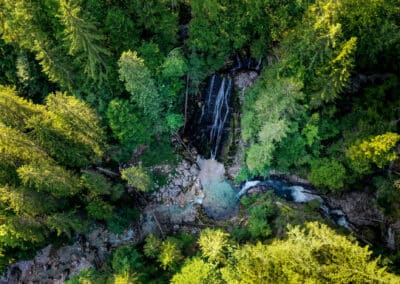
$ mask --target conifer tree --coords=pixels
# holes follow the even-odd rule
[[[69,47],[69,54],[78,57],[80,61],[84,64],[84,71],[89,77],[96,81],[101,81],[105,79],[107,71],[106,58],[110,53],[102,44],[103,37],[99,32],[95,24],[89,20],[85,18],[82,14],[81,8],[76,0],[60,0],[60,12],[59,16],[65,28],[65,32],[66,42]]]

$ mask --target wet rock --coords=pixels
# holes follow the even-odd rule
[[[258,76],[258,73],[254,71],[244,71],[236,74],[236,75],[234,78],[234,83],[237,88],[241,90],[247,89],[253,85]]]
[[[352,192],[345,193],[340,196],[333,197],[329,197],[328,201],[329,205],[333,208],[341,208],[348,218],[350,222],[357,226],[373,226],[382,224],[386,221],[383,213],[378,206],[375,201],[375,197],[372,195],[364,191],[354,191]]]

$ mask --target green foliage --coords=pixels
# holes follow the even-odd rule
[[[69,138],[73,141],[79,141],[84,147],[88,147],[88,161],[92,162],[92,163],[97,161],[103,156],[105,145],[105,140],[104,133],[97,115],[85,102],[67,94],[55,93],[57,94],[50,94],[46,99],[46,104],[52,124],[55,129]]]
[[[246,229],[250,237],[254,239],[261,239],[269,237],[272,235],[272,226],[271,222],[277,214],[277,208],[273,200],[268,194],[264,195],[257,195],[253,197],[248,197],[242,198],[241,203],[245,207],[248,214],[248,219]],[[238,232],[244,236],[245,236],[244,232]]]
[[[351,162],[355,170],[361,173],[370,171],[369,170],[371,162],[380,168],[397,159],[398,156],[394,148],[400,140],[400,135],[396,133],[387,132],[387,133],[373,137],[368,140],[364,140],[353,146],[349,148],[347,155],[351,160]]]
[[[339,162],[335,160],[331,160],[326,158],[317,160],[311,162],[311,171],[308,177],[313,184],[331,190],[338,190],[343,189],[345,184],[346,174],[346,170],[343,165]]]
[[[308,163],[310,156],[307,152],[306,146],[307,144],[306,139],[299,133],[294,132],[285,137],[279,145],[275,153],[275,157],[276,159],[275,164],[278,169],[285,171],[290,171],[291,167],[298,168]]]
[[[226,259],[226,252],[230,250],[231,246],[229,242],[229,234],[226,233],[220,230],[214,230],[207,228],[201,232],[198,242],[202,255],[206,257],[212,263],[224,263]]]
[[[106,202],[100,199],[96,198],[89,202],[86,208],[89,215],[91,217],[98,220],[108,220],[112,218],[113,214],[113,206]]]
[[[65,197],[72,196],[78,193],[81,189],[81,187],[79,179],[71,173],[66,170],[62,167],[55,165],[47,165],[27,164],[18,168],[17,172],[22,185],[33,189],[39,192],[49,193],[54,196],[59,197]]]
[[[46,220],[47,225],[51,230],[56,231],[57,235],[59,236],[63,233],[67,235],[71,239],[73,232],[84,233],[87,229],[87,222],[77,215],[75,211],[66,212],[58,213],[52,215],[48,217],[47,222]]]
[[[288,69],[292,69],[288,73],[298,76],[304,82],[304,91],[308,96],[310,103],[312,107],[317,107],[325,103],[330,102],[337,98],[338,94],[346,88],[349,79],[354,65],[354,55],[356,48],[357,37],[351,37],[347,38],[343,33],[342,25],[338,17],[342,4],[340,3],[328,0],[321,0],[310,6],[302,21],[288,36],[285,40],[283,48],[287,54],[285,65]]]
[[[150,42],[152,41],[159,45],[162,51],[166,53],[174,47],[177,41],[178,23],[178,15],[174,6],[175,1],[157,0],[136,0],[130,4],[131,8],[135,13],[135,22],[140,23],[142,28],[141,30],[147,33],[148,39]]]
[[[241,167],[236,177],[235,178],[235,183],[238,183],[243,182],[247,180],[252,177],[250,170],[249,171],[248,167]]]
[[[162,77],[167,79],[168,78],[179,78],[185,75],[188,70],[187,62],[186,61],[181,51],[177,49],[174,49],[169,53],[161,67],[162,71]]]
[[[69,280],[65,281],[66,284],[106,284],[107,276],[102,273],[97,271],[93,268],[89,268],[83,270],[78,274],[71,277]]]
[[[0,208],[0,213],[5,219],[2,225],[2,240],[0,240],[0,250],[8,250],[15,247],[15,252],[39,245],[43,245],[48,235],[55,233],[59,235],[64,234],[70,237],[75,232],[81,232],[86,229],[87,219],[83,217],[82,210],[88,201],[88,215],[96,219],[109,219],[112,215],[112,206],[99,198],[93,199],[94,195],[111,195],[111,184],[104,177],[87,173],[81,180],[74,174],[74,168],[100,160],[103,154],[104,146],[104,134],[98,117],[86,104],[79,100],[61,93],[52,94],[47,97],[45,105],[36,105],[16,96],[15,91],[2,87],[0,94],[0,105],[3,109],[4,116],[0,124],[0,189],[1,193]],[[84,187],[90,192],[85,192]]]
[[[123,52],[118,62],[120,80],[124,82],[126,90],[131,94],[131,101],[137,104],[143,111],[146,116],[149,117],[152,122],[156,124],[161,115],[161,105],[157,89],[154,81],[151,76],[150,72],[144,63],[143,59],[140,58],[137,53],[130,51]]]
[[[161,267],[165,270],[170,270],[174,271],[176,268],[179,262],[182,258],[182,254],[179,246],[176,240],[172,238],[167,239],[161,243],[160,250],[157,257],[157,261],[160,263]]]
[[[0,202],[17,215],[28,215],[34,217],[38,217],[44,214],[50,214],[60,210],[64,207],[65,203],[61,200],[55,198],[44,193],[36,192],[26,188],[14,188],[9,186],[0,187],[1,196]],[[42,200],[46,200],[45,204]]]
[[[196,0],[191,2],[191,6],[192,20],[190,21],[189,36],[189,45],[193,51],[201,55],[202,59],[206,65],[208,70],[218,69],[230,53],[235,50],[250,46],[253,56],[259,57],[265,54],[270,47],[273,40],[279,40],[285,30],[294,24],[293,18],[300,14],[307,4],[300,1],[282,1],[278,2],[274,1],[254,0],[243,2],[235,2],[223,0],[200,1]]]
[[[170,133],[177,133],[184,123],[184,118],[182,114],[179,114],[171,113],[167,115],[166,120],[167,126],[169,130]]]
[[[395,47],[400,42],[398,18],[396,16],[398,13],[398,3],[395,1],[374,1],[370,0],[366,1],[360,7],[358,1],[352,0],[348,0],[342,2],[338,15],[344,28],[342,32],[349,36],[353,36],[357,37],[356,63],[360,68],[374,70],[384,68],[391,69],[396,67],[393,63],[393,58],[398,58],[399,54]]]
[[[84,71],[88,76],[96,81],[100,81],[106,78],[107,66],[104,57],[110,55],[109,51],[101,44],[103,37],[99,32],[96,26],[93,22],[89,21],[82,16],[81,8],[76,0],[60,0],[59,17],[64,27],[65,40],[68,46],[68,53],[76,57],[76,58],[84,67]]]
[[[1,154],[0,159],[1,161],[13,166],[18,167],[24,164],[30,164],[42,162],[47,162],[51,161],[50,158],[44,150],[42,149],[31,140],[29,139],[27,135],[17,130],[7,127],[0,125],[0,152]]]
[[[398,276],[388,273],[383,269],[378,267],[378,260],[371,259],[371,253],[367,247],[362,248],[353,241],[337,234],[326,226],[315,222],[306,224],[305,228],[295,227],[289,228],[287,240],[276,240],[269,245],[258,244],[254,245],[245,245],[233,253],[231,261],[227,266],[221,269],[222,277],[227,283],[297,283],[301,282],[314,283],[324,282],[337,283],[362,283],[380,281],[389,283],[398,281]]]
[[[400,188],[400,183],[399,179],[395,179],[389,176],[378,176],[374,178],[373,183],[377,191],[377,201],[380,206],[387,216],[397,218],[400,216],[400,194],[399,196]]]
[[[143,250],[144,250],[144,254],[149,258],[155,258],[158,256],[161,246],[161,240],[156,236],[152,234],[151,234],[147,236],[145,240],[145,244]]]
[[[180,272],[174,275],[170,282],[173,284],[194,284],[223,283],[218,275],[217,270],[214,264],[206,262],[198,257],[195,257],[185,262],[185,263]]]
[[[132,104],[125,100],[115,99],[110,102],[107,112],[107,117],[109,121],[110,126],[113,131],[113,133],[123,146],[124,146],[128,149],[133,150],[140,144],[148,144],[154,131],[150,126],[151,126],[150,122],[137,114],[137,108]]]
[[[0,111],[2,114],[0,118],[0,122],[7,126],[23,131],[26,129],[27,125],[26,125],[28,118],[34,115],[40,114],[43,110],[41,106],[33,104],[17,96],[17,94],[14,88],[6,87],[0,85]]]
[[[120,273],[130,273],[134,271],[140,271],[143,266],[142,259],[141,261],[142,255],[131,245],[127,245],[125,246],[121,246],[116,249],[113,254],[112,261],[112,267],[115,272]]]
[[[138,221],[140,216],[140,213],[138,209],[133,209],[129,207],[131,205],[129,204],[124,204],[123,208],[120,204],[121,200],[117,200],[119,201],[119,207],[114,208],[112,218],[107,220],[107,227],[112,233],[116,234],[120,234],[124,232],[131,224]]]
[[[127,161],[139,146],[149,146],[140,158],[145,167],[160,163],[173,163],[176,159],[170,136],[177,134],[183,124],[184,94],[188,94],[189,112],[196,109],[194,102],[205,78],[223,66],[229,67],[232,56],[248,54],[257,59],[262,57],[266,69],[253,87],[245,92],[241,125],[245,149],[243,170],[236,181],[243,181],[253,175],[266,175],[271,168],[306,176],[323,191],[351,188],[367,175],[376,190],[377,201],[387,216],[394,219],[399,216],[398,183],[394,175],[398,168],[399,72],[400,61],[399,2],[394,0],[338,1],[328,0],[306,1],[249,0],[243,1],[214,0],[200,1],[137,0],[133,1],[63,0],[32,1],[28,0],[0,0],[0,84],[16,87],[0,87],[0,263],[10,260],[22,250],[43,246],[50,237],[81,232],[91,219],[105,220],[109,227],[118,231],[129,223],[133,215],[119,200],[125,188],[88,169],[90,165],[99,163],[107,149],[106,139],[113,144],[107,159],[107,167]],[[347,282],[358,283],[391,281],[391,276],[378,269],[368,252],[335,235],[322,225],[307,225],[307,230],[291,229],[287,240],[275,241],[268,245],[234,246],[225,233],[204,231],[199,241],[202,252],[184,264],[181,272],[172,278],[172,283],[309,282]],[[166,271],[158,280],[144,278],[138,271],[156,269],[148,262],[140,268],[140,254],[131,247],[116,252],[113,267],[115,274],[87,271],[70,281],[74,283],[145,283],[165,281],[184,260],[180,249],[193,252],[193,243],[176,237],[162,241],[149,239],[144,248],[145,254],[155,259]],[[284,205],[279,207],[279,217],[272,222],[277,210],[271,199],[242,200],[249,217],[237,231],[237,239],[265,239],[289,221],[300,222],[319,205],[310,203],[303,214]],[[125,169],[121,176],[140,191],[148,191],[152,186],[151,179],[142,166]],[[101,124],[107,122],[115,139],[109,139]],[[183,35],[188,24],[188,38],[178,38],[178,28]],[[98,108],[100,118],[87,104]],[[35,104],[22,98],[29,98],[44,105]],[[65,91],[87,101],[68,96]]]
[[[298,102],[303,96],[301,92],[302,84],[294,79],[288,78],[277,80],[277,68],[265,71],[262,78],[255,85],[247,96],[244,105],[244,112],[242,120],[242,135],[244,140],[252,143],[248,150],[247,155],[246,162],[250,170],[261,173],[265,167],[271,166],[274,153],[277,143],[281,142],[287,135],[290,125],[290,119],[299,113],[301,108]],[[268,108],[268,112],[263,110]]]
[[[248,221],[247,228],[253,238],[268,237],[272,234],[272,230],[270,225],[267,219],[274,215],[274,206],[271,204],[269,204],[270,208],[266,207],[264,203],[263,205],[258,205],[254,207],[249,210],[250,215]]]
[[[153,141],[150,145],[144,152],[141,158],[144,166],[149,167],[155,165],[168,163],[169,164],[176,164],[179,160],[179,156],[175,152],[175,148],[171,145],[170,141],[166,140],[166,136],[159,141]]]
[[[83,186],[89,190],[89,195],[93,197],[101,195],[111,195],[111,191],[112,187],[111,182],[104,176],[98,173],[94,172],[89,172],[89,171],[82,174],[81,179]]]
[[[152,185],[152,181],[151,178],[144,168],[140,166],[132,166],[130,167],[122,170],[121,173],[121,178],[127,181],[128,185],[134,187],[138,190],[144,192],[151,190]]]
[[[137,22],[132,20],[127,10],[120,7],[114,7],[107,10],[107,14],[104,23],[105,27],[105,31],[107,34],[107,39],[109,42],[111,48],[115,49],[116,53],[120,54],[124,51],[136,45],[140,39],[140,29],[137,25]]]
[[[30,216],[26,215],[27,216],[13,217],[8,217],[4,224],[0,224],[0,243],[1,247],[6,248],[15,248],[26,249],[36,244],[42,244],[46,238],[48,234],[48,230],[43,230],[43,225],[39,221],[34,218]]]

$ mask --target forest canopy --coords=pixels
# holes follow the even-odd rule
[[[389,243],[389,229],[398,228],[400,213],[400,90],[400,0],[252,0],[240,1],[218,0],[142,0],[120,1],[82,0],[0,0],[0,269],[17,260],[31,258],[35,251],[51,243],[68,243],[97,226],[102,226],[118,234],[135,222],[143,222],[143,208],[154,202],[157,191],[171,181],[169,177],[180,174],[176,169],[177,160],[196,162],[193,153],[209,158],[209,147],[201,138],[200,132],[215,131],[218,120],[207,126],[201,123],[206,105],[214,108],[213,117],[226,108],[224,146],[217,160],[239,172],[227,171],[238,187],[255,177],[265,181],[272,172],[309,181],[313,190],[327,199],[361,193],[371,197],[371,207],[380,212],[378,230],[381,243]],[[150,235],[139,244],[118,247],[104,266],[85,271],[71,279],[71,283],[101,283],[107,280],[124,283],[237,283],[333,282],[340,283],[399,282],[395,267],[400,261],[399,252],[382,250],[380,243],[373,254],[370,249],[343,235],[343,231],[330,228],[321,221],[321,204],[303,204],[292,208],[283,201],[257,196],[257,200],[243,199],[237,212],[243,219],[232,227],[200,215],[198,237],[186,233]],[[230,80],[234,81],[232,95],[225,103],[209,102],[213,91]],[[237,78],[250,78],[241,86]],[[398,247],[400,232],[393,237]],[[185,173],[199,172],[188,167]]]

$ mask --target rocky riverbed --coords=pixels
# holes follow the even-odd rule
[[[3,277],[0,278],[0,283],[62,283],[67,279],[84,269],[100,266],[116,246],[128,243],[139,243],[150,233],[160,234],[161,236],[180,231],[196,234],[200,231],[201,223],[199,216],[205,212],[213,213],[235,212],[228,206],[221,206],[226,201],[224,195],[214,195],[215,183],[228,186],[223,165],[215,161],[198,159],[197,163],[183,160],[172,170],[170,166],[158,166],[158,171],[170,172],[168,184],[161,187],[148,198],[148,203],[142,211],[139,222],[130,226],[121,234],[114,234],[102,227],[96,228],[90,234],[77,236],[72,244],[59,247],[48,245],[37,253],[34,259],[19,261],[9,266]],[[341,209],[347,216],[349,222],[355,226],[355,231],[359,237],[368,243],[384,243],[388,248],[396,249],[399,243],[400,229],[400,222],[391,223],[386,219],[372,196],[361,191],[359,192],[344,193],[339,196],[324,197],[330,207]],[[309,182],[292,175],[286,175],[276,172],[270,172],[277,177],[284,178],[291,183],[295,183],[310,186]],[[255,183],[246,194],[262,193],[268,190],[264,187],[258,187]],[[220,191],[234,197],[239,192],[229,185],[229,189]],[[228,213],[225,217],[234,217]],[[377,232],[383,232],[380,236]]]

